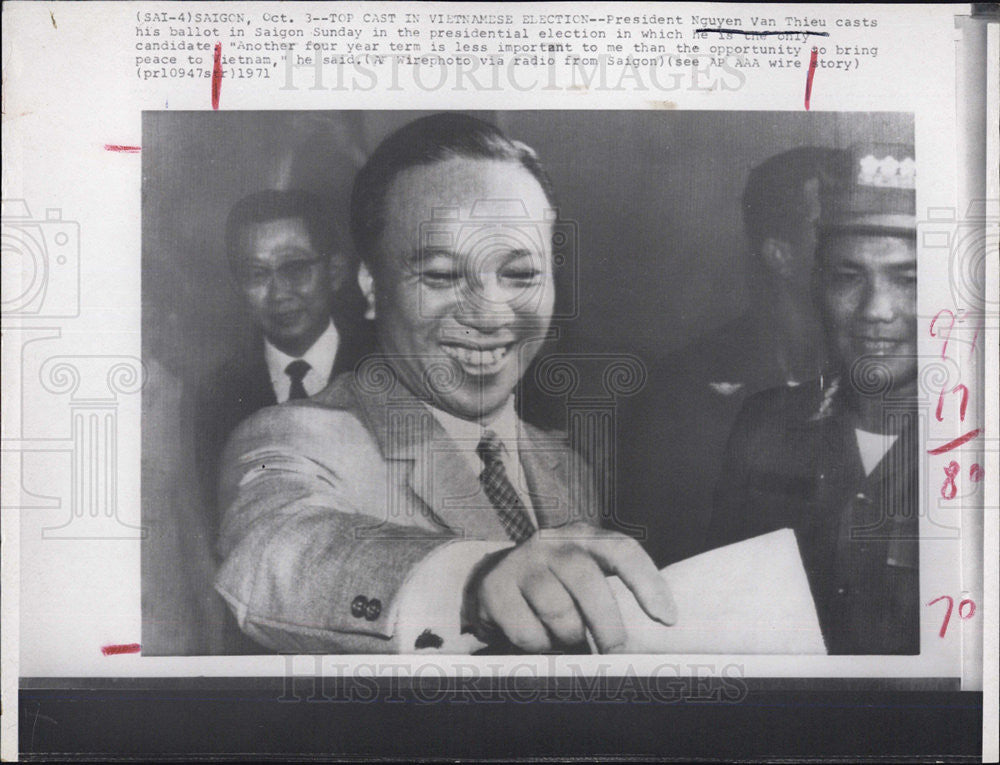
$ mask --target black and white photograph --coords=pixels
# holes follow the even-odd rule
[[[144,113],[143,147],[143,359],[151,374],[143,405],[143,521],[151,531],[142,548],[143,652],[152,655],[299,653],[769,653],[911,655],[920,654],[917,410],[930,399],[918,386],[915,188],[918,177],[911,115],[595,111],[329,112]]]
[[[414,761],[995,762],[998,755],[1000,475],[1000,98],[999,4],[573,3],[144,0],[4,1],[0,485],[0,759]]]

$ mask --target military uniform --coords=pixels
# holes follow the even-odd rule
[[[748,399],[731,434],[709,535],[709,547],[715,547],[787,527],[794,528],[816,606],[824,639],[830,654],[915,654],[919,652],[918,509],[918,454],[916,413],[911,409],[899,408],[900,435],[870,475],[865,475],[854,431],[855,421],[838,381],[824,388],[817,383],[771,389]]]
[[[839,362],[841,373],[826,381],[768,390],[747,400],[733,429],[716,494],[709,536],[710,548],[786,527],[794,528],[828,651],[832,654],[919,654],[918,444],[915,405],[904,363],[897,386],[888,370],[885,390],[864,391],[864,374],[854,375],[867,364],[875,373],[891,359],[874,344],[873,351],[858,353],[849,344]],[[821,179],[819,245],[843,235],[916,238],[913,147],[898,145],[856,146],[828,176]],[[913,346],[917,324],[907,325],[916,304],[891,302],[901,293],[882,292],[875,319],[866,314],[874,287],[868,282],[849,293],[836,318],[827,317],[827,330],[843,338],[866,332],[886,338],[885,347]],[[848,265],[846,278],[857,280],[866,256]],[[862,423],[860,411],[882,415],[878,426]],[[828,282],[823,289],[840,289],[843,282]]]

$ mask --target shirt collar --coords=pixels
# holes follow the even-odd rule
[[[461,418],[432,406],[427,406],[447,434],[454,441],[475,451],[484,431],[488,429],[495,433],[509,452],[515,448],[519,437],[519,421],[516,415],[514,404],[514,397],[510,396],[497,415],[487,424]]]
[[[275,385],[277,381],[288,379],[285,370],[289,363],[300,358],[310,364],[310,371],[315,370],[321,374],[324,380],[330,375],[336,356],[339,344],[339,336],[331,318],[326,329],[306,352],[300,357],[289,356],[274,346],[270,341],[265,338],[265,355],[270,377]]]

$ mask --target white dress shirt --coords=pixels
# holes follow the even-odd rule
[[[417,565],[404,583],[399,595],[395,621],[399,650],[404,653],[416,653],[416,639],[428,631],[441,640],[441,645],[428,649],[434,652],[460,654],[470,653],[486,646],[471,635],[461,633],[460,614],[465,585],[475,566],[488,554],[513,546],[512,541],[454,540],[439,547]],[[485,466],[475,450],[486,428],[495,432],[505,447],[501,457],[510,480],[517,491],[534,526],[538,528],[537,519],[530,501],[527,484],[519,456],[518,443],[522,425],[515,412],[512,396],[497,416],[486,424],[462,419],[432,407],[428,407],[450,438],[457,443],[477,477]]]
[[[866,476],[871,474],[891,448],[897,439],[899,435],[877,433],[855,428],[856,439]]]
[[[331,318],[326,329],[308,350],[300,357],[289,356],[277,348],[265,338],[265,356],[270,378],[278,403],[282,403],[288,400],[290,395],[291,379],[285,371],[290,363],[300,359],[305,361],[311,366],[303,379],[303,385],[308,395],[313,396],[327,386],[339,346],[339,336]]]
[[[521,423],[516,415],[513,397],[509,397],[506,403],[497,416],[488,423],[466,420],[433,407],[428,408],[452,440],[461,447],[461,453],[477,476],[483,471],[484,464],[477,451],[478,445],[485,431],[490,430],[495,433],[503,447],[500,457],[510,481],[522,502],[533,526],[537,529],[538,525],[530,499],[528,484],[520,460],[520,454],[518,446],[521,430]]]

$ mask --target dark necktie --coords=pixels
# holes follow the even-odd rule
[[[497,512],[498,516],[508,535],[517,543],[523,542],[535,533],[535,529],[519,496],[509,479],[500,456],[503,446],[496,434],[489,430],[485,430],[476,450],[484,465],[479,477],[484,490]]]
[[[285,370],[291,381],[289,400],[308,398],[308,394],[305,389],[303,383],[304,378],[311,368],[309,363],[300,359],[289,363]]]

